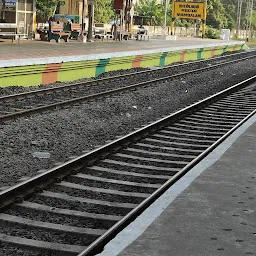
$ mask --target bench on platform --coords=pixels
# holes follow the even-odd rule
[[[148,39],[146,40],[149,40],[149,36],[146,32],[146,34],[136,34],[135,36],[136,40],[140,40],[140,41]]]
[[[12,32],[1,32],[0,30],[0,36],[8,37],[11,36],[12,42],[15,40],[19,41],[17,42],[20,43],[20,35],[16,34],[18,33]]]
[[[67,32],[63,31],[63,22],[62,24],[54,23],[51,22],[49,33],[48,39],[49,43],[52,39],[56,40],[56,43],[59,43],[60,41],[60,39],[64,39],[65,42],[69,42],[68,41],[70,35],[70,32]]]
[[[94,38],[97,39],[102,39],[102,41],[105,39],[107,39],[108,42],[108,39],[113,37],[112,34],[108,34],[107,31],[107,29],[103,27],[95,27],[93,28]]]
[[[107,39],[108,42],[108,39],[113,39],[114,38],[113,34],[106,34],[104,38],[102,40],[105,38]]]
[[[108,42],[108,39],[113,39],[113,35],[111,34],[97,34],[93,36],[95,37],[93,38],[97,39],[101,39],[103,42],[105,38],[106,39],[107,39]]]
[[[19,44],[20,42],[20,34],[17,33],[17,24],[11,23],[0,23],[0,36],[8,37],[12,37],[12,42],[17,39]],[[1,30],[4,29],[3,31]]]
[[[82,32],[82,28],[81,24],[75,23],[71,23],[71,33],[70,38],[78,38],[78,37],[81,33]]]

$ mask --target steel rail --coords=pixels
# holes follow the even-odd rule
[[[229,88],[213,95],[184,109],[178,111],[142,128],[127,135],[123,137],[117,139],[101,147],[90,152],[84,154],[61,165],[57,167],[51,169],[43,173],[37,175],[6,190],[0,192],[0,209],[18,199],[16,198],[18,197],[22,198],[31,193],[35,190],[40,190],[40,188],[51,183],[56,179],[61,178],[65,176],[70,173],[75,172],[82,164],[83,166],[86,162],[88,167],[96,161],[125,146],[142,138],[164,126],[164,125],[172,123],[193,112],[197,109],[200,109],[233,92],[239,89],[247,86],[252,83],[256,81],[256,76],[254,76]]]
[[[0,100],[6,100],[22,98],[26,97],[40,94],[44,94],[48,92],[64,90],[69,89],[74,87],[75,88],[79,86],[88,86],[94,83],[101,83],[115,79],[125,78],[131,76],[143,74],[148,73],[153,73],[162,70],[170,69],[179,67],[191,65],[204,62],[206,63],[214,60],[223,59],[236,56],[239,55],[243,55],[249,53],[253,51],[249,51],[245,52],[232,54],[225,56],[220,56],[214,57],[210,59],[203,59],[184,63],[172,65],[173,66],[159,67],[155,67],[158,69],[154,70],[146,70],[119,75],[103,78],[85,82],[81,83],[73,83],[69,85],[60,86],[51,88],[48,88],[26,92],[15,94],[2,96],[1,95]]]
[[[130,212],[123,218],[112,227],[104,234],[96,240],[82,252],[77,256],[92,256],[102,251],[106,243],[112,239],[123,229],[127,226],[135,219],[150,205],[158,198],[177,181],[182,177],[192,168],[197,164],[211,152],[221,143],[237,129],[251,117],[256,114],[256,110],[255,110],[246,117],[220,138],[217,141],[204,151],[170,179],[167,181],[158,189],[140,204]],[[199,109],[201,105],[205,106],[223,96],[230,93],[235,90],[239,87],[243,86],[243,87],[256,81],[256,76],[246,80],[246,81],[239,83],[225,90],[207,98],[186,108],[158,121],[153,124],[164,122],[171,117],[175,117],[175,119],[181,119],[176,117],[176,115],[181,116],[186,115],[182,112],[191,112],[191,108],[195,108]],[[141,130],[146,129],[142,128]]]
[[[129,134],[95,150],[68,162],[59,167],[50,170],[26,181],[18,184],[0,193],[0,208],[8,208],[8,204],[14,202],[21,202],[23,198],[34,192],[42,192],[42,188],[48,184],[58,182],[66,175],[80,173],[79,168],[94,165],[98,166],[98,161],[108,157],[109,154],[118,152],[117,150],[129,147],[131,143],[135,143],[139,140],[159,132],[167,126],[167,129],[178,121],[178,124],[185,117],[210,106],[214,104],[216,101],[221,102],[223,97],[225,97],[231,93],[235,92],[235,95],[240,94],[244,97],[250,95],[248,90],[243,88],[249,85],[248,89],[253,93],[253,89],[255,88],[256,76],[254,76],[249,79],[233,86],[208,98],[176,112],[134,132]],[[199,156],[190,162],[187,162],[185,167],[181,167],[178,173],[176,174],[163,184],[162,184],[160,188],[154,191],[149,197],[139,204],[136,208],[132,207],[130,212],[126,214],[123,218],[108,230],[106,230],[104,234],[85,248],[78,250],[79,256],[89,256],[94,255],[102,250],[105,244],[115,236],[120,231],[124,228],[161,195],[174,183],[186,173],[216,146],[251,116],[256,113],[255,107],[250,108],[252,112],[237,124],[234,124],[234,127],[223,136],[217,140],[214,144],[202,150]],[[227,102],[226,106],[229,110],[229,105]],[[241,92],[237,91],[241,89],[243,90]],[[39,176],[38,180],[34,179]],[[253,83],[253,87],[249,86]]]
[[[210,153],[237,129],[251,117],[256,114],[256,110],[255,110],[245,118],[224,135],[213,144],[196,158],[170,179],[165,183],[151,195],[129,213],[112,227],[104,234],[96,240],[86,249],[77,256],[92,256],[97,254],[103,251],[104,246],[111,240],[122,230],[126,227],[133,221],[148,207],[157,199],[168,189],[177,181],[181,178],[190,170],[204,158]]]
[[[158,83],[165,80],[170,79],[179,78],[177,77],[186,76],[195,73],[197,73],[212,69],[229,64],[235,63],[238,60],[232,60],[226,62],[220,63],[206,67],[177,74],[163,77],[150,80],[119,88],[110,90],[107,91],[94,94],[76,98],[71,99],[42,106],[13,113],[1,116],[0,117],[0,122],[2,122],[20,117],[30,114],[36,113],[44,111],[58,107],[62,107],[77,103],[79,102],[93,100],[93,99],[118,93],[133,89],[137,89],[135,88],[143,86],[148,86],[153,83]],[[241,60],[255,58],[256,56],[248,56],[244,58]]]

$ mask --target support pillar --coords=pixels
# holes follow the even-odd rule
[[[171,35],[174,35],[174,24],[175,18],[172,18],[171,23]]]
[[[206,21],[204,20],[202,20],[202,38],[206,37],[205,36],[206,25]]]
[[[88,7],[88,35],[87,39],[89,43],[90,42],[92,41],[92,31],[94,11],[94,5],[89,4]]]

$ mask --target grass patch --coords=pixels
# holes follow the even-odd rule
[[[248,40],[250,41],[246,42],[247,46],[251,48],[256,48],[256,40]]]
[[[240,41],[244,41],[249,48],[256,48],[256,39],[249,39],[248,41],[245,39],[238,39],[234,37],[233,36],[232,40]]]

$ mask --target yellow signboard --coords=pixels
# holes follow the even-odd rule
[[[173,18],[180,19],[201,19],[205,20],[206,18],[206,2],[182,2],[176,1],[174,2]]]

